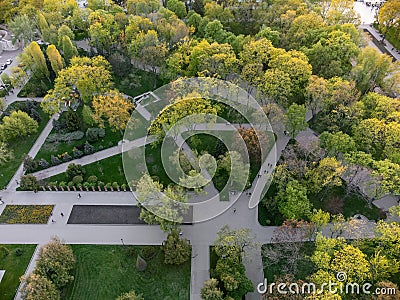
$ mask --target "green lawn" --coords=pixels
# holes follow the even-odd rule
[[[301,249],[301,254],[302,258],[298,260],[298,264],[297,271],[294,275],[296,279],[300,279],[304,280],[315,271],[313,262],[309,258],[313,253],[315,248],[314,243],[305,242]],[[282,270],[284,265],[288,262],[284,259],[279,260],[276,264],[269,264],[267,259],[263,253],[262,257],[264,269],[264,276],[269,282],[273,282],[275,275],[279,277],[285,275]],[[267,247],[275,247],[274,243],[261,246],[264,250]]]
[[[159,87],[163,85],[162,80],[157,76],[156,83],[156,88],[154,88],[154,74],[138,69],[132,68],[131,72],[136,74],[137,83],[138,84],[130,86],[124,83],[129,83],[136,80],[130,80],[125,76],[120,76],[114,75],[113,80],[117,89],[121,92],[133,97],[149,91],[152,91]]]
[[[99,181],[106,183],[118,182],[120,185],[126,183],[126,179],[123,170],[122,160],[122,156],[123,155],[119,154],[94,163],[83,166],[85,173],[84,180],[86,180],[89,176],[93,175],[97,176]],[[60,174],[50,177],[44,180],[46,182],[56,182],[67,181],[66,173],[60,173]]]
[[[325,195],[313,195],[309,198],[314,207],[318,209],[321,208],[326,211],[333,213],[341,213],[347,218],[352,217],[356,214],[361,214],[365,216],[371,220],[376,220],[380,219],[385,218],[384,214],[376,206],[372,205],[369,207],[367,202],[360,194],[353,192],[346,196],[346,190],[345,186],[331,188]]]
[[[86,245],[72,245],[76,261],[76,267],[73,275],[75,280],[65,288],[63,299],[70,300],[90,300],[107,299],[111,300],[115,299],[122,293],[134,290],[138,293],[142,293],[145,299],[182,300],[189,299],[190,279],[190,260],[181,266],[170,266],[163,263],[163,254],[159,246],[151,246],[155,250],[155,255],[151,258],[146,260],[147,264],[147,269],[142,272],[137,271],[135,266],[137,255],[145,246],[130,246]]]
[[[10,300],[14,299],[15,293],[19,285],[19,278],[24,274],[27,267],[34,252],[36,245],[27,244],[19,245],[15,244],[11,245],[10,244],[6,245],[0,245],[0,248],[4,250],[1,251],[0,260],[0,270],[4,270],[6,271],[2,280],[0,284],[0,294],[2,300]],[[22,255],[17,256],[15,252],[18,248],[22,250]],[[10,252],[4,257],[5,250],[1,247],[4,247]]]
[[[46,224],[51,214],[53,209],[53,205],[7,205],[0,216],[0,223],[15,224]]]
[[[26,154],[27,154],[46,125],[49,119],[48,115],[43,112],[38,105],[37,110],[41,117],[41,121],[39,125],[37,133],[31,135],[23,138],[19,138],[9,143],[9,148],[13,150],[14,158],[9,161],[1,166],[0,173],[0,189],[4,188],[8,183],[22,162]]]

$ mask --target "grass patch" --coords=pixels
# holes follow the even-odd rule
[[[163,82],[158,75],[156,81],[156,88],[154,88],[154,76],[152,73],[148,72],[138,69],[132,67],[130,73],[134,74],[131,79],[128,74],[127,76],[121,76],[115,73],[113,80],[117,89],[121,92],[130,96],[134,97],[143,93],[154,90],[159,87],[163,85]]]
[[[7,186],[8,183],[11,179],[22,162],[25,156],[30,150],[38,137],[43,130],[47,123],[49,119],[48,115],[43,112],[39,105],[38,105],[36,109],[39,113],[41,118],[41,122],[39,124],[38,130],[36,133],[29,136],[17,139],[9,143],[9,149],[13,149],[14,158],[7,162],[1,166],[0,177],[0,187],[1,189]],[[16,103],[12,103],[8,109],[12,110],[13,105],[17,105]]]
[[[369,206],[366,200],[358,193],[352,192],[346,195],[346,188],[344,184],[342,186],[333,188],[328,191],[325,195],[318,194],[309,196],[310,201],[313,205],[314,208],[318,209],[320,208],[333,214],[341,213],[347,218],[353,217],[356,214],[361,214],[365,216],[371,220],[377,220],[382,219],[386,217],[380,209],[373,205]]]
[[[31,77],[26,84],[17,95],[19,97],[43,97],[46,95],[47,91],[53,88],[54,88],[54,83],[44,79],[45,80],[38,80],[37,78]]]
[[[122,162],[122,154],[120,154],[83,166],[82,166],[85,171],[84,181],[91,175],[96,175],[99,181],[106,183],[111,183],[116,182],[121,185],[127,182],[124,174]],[[44,182],[59,182],[64,181],[68,182],[67,177],[65,173],[61,173],[59,174],[45,179]]]
[[[24,274],[27,267],[34,252],[36,245],[28,244],[20,244],[22,245],[14,244],[8,244],[6,245],[0,245],[0,249],[3,249],[2,254],[0,257],[0,270],[4,270],[6,271],[2,280],[0,284],[0,294],[2,300],[13,300],[17,289],[20,283],[19,278]],[[22,250],[22,254],[19,256],[16,255],[17,248],[18,249]],[[4,255],[8,250],[8,253],[5,257]]]
[[[142,293],[145,299],[184,300],[189,299],[190,275],[190,261],[178,266],[164,265],[164,257],[160,246],[130,246],[86,245],[72,245],[76,261],[76,267],[73,275],[75,280],[65,288],[62,298],[68,300],[83,299],[87,300],[108,299],[115,299],[122,293],[134,290],[138,293]],[[145,248],[152,250],[152,257],[146,259],[147,264],[147,269],[142,272],[137,271],[135,266],[137,255],[143,252]]]
[[[51,214],[53,209],[53,205],[7,205],[0,216],[0,223],[13,224],[46,224]]]
[[[314,263],[308,258],[314,253],[315,247],[313,242],[305,242],[301,249],[301,259],[299,259],[295,274],[294,275],[295,279],[299,279],[304,280],[315,271]],[[275,276],[279,277],[285,275],[284,271],[284,266],[288,264],[287,259],[280,259],[278,263],[273,264],[268,263],[268,259],[262,252],[262,256],[264,271],[264,276],[269,282],[273,282]],[[272,248],[277,246],[273,244],[262,245],[262,249],[265,249],[267,246]]]

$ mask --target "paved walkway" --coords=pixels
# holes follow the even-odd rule
[[[0,243],[28,243],[45,244],[55,235],[70,244],[120,244],[123,238],[124,244],[145,245],[161,245],[166,236],[157,226],[141,225],[77,225],[67,224],[67,220],[74,204],[120,204],[135,203],[135,198],[132,193],[122,192],[81,192],[82,198],[77,199],[77,193],[69,192],[18,192],[10,191],[16,187],[14,178],[3,198],[5,204],[55,204],[52,217],[55,222],[41,225],[24,225],[20,224],[6,225],[0,225]],[[199,300],[200,291],[205,279],[209,278],[209,247],[217,237],[217,233],[223,226],[228,225],[233,229],[249,228],[257,243],[262,245],[270,242],[276,228],[272,226],[262,227],[258,222],[258,207],[249,208],[250,197],[243,192],[237,200],[217,203],[226,207],[224,212],[205,222],[182,226],[183,236],[189,239],[193,247],[190,292],[190,300]],[[260,247],[253,249],[245,249],[247,255],[244,261],[246,268],[247,276],[252,280],[255,287],[263,280],[263,272]],[[288,137],[281,132],[277,132],[276,151],[278,158],[289,141]],[[48,124],[30,153],[33,158],[51,129],[51,125]],[[51,170],[47,169],[47,173],[34,173],[39,177],[64,172],[67,164],[55,167]],[[84,157],[82,161],[74,161],[83,164],[92,162],[99,158],[99,152],[94,155]],[[249,191],[254,195],[260,193],[262,186],[257,184],[257,179]],[[103,155],[107,157],[120,150],[120,146],[104,150]],[[257,292],[246,295],[246,299],[259,299]],[[130,142],[135,148],[144,142],[140,139]],[[194,205],[194,214],[202,214],[201,210]],[[225,128],[226,124],[214,124],[221,130]],[[369,233],[373,223],[368,223],[366,229]],[[310,111],[305,119],[309,120],[311,116]],[[34,267],[34,263],[31,264],[27,271]],[[21,174],[19,169],[16,176]],[[5,209],[3,204],[0,209]],[[60,216],[62,211],[64,217]]]

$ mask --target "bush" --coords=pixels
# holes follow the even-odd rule
[[[108,183],[104,186],[108,189],[112,188],[111,187],[111,183]]]
[[[34,108],[33,108],[28,112],[30,113],[28,113],[30,117],[39,123],[40,121],[41,123],[41,117],[38,111]]]
[[[84,182],[83,185],[84,188],[89,188],[90,187],[90,183],[86,182]]]
[[[112,185],[113,189],[117,189],[119,186],[117,182],[113,182]]]
[[[63,161],[66,162],[73,160],[72,159],[72,157],[67,153],[66,152],[63,156]]]
[[[65,181],[61,181],[59,184],[59,187],[66,188],[67,184]]]
[[[95,150],[93,146],[87,142],[85,142],[84,147],[84,153],[87,155],[94,153]]]
[[[83,152],[78,149],[75,147],[73,149],[73,155],[75,159],[76,157],[76,159],[81,157],[83,156]]]
[[[52,155],[51,158],[51,164],[54,166],[61,164],[62,161],[57,157]]]
[[[181,239],[178,234],[174,229],[168,236],[162,248],[164,253],[164,264],[172,264],[177,265],[181,264],[190,259],[191,253],[191,247],[186,239]]]
[[[142,294],[136,294],[135,291],[131,291],[127,293],[125,293],[119,296],[116,300],[144,300]]]
[[[56,187],[57,186],[57,182],[51,181],[53,182],[49,182],[48,185],[48,186],[52,187]]]
[[[15,251],[15,255],[17,256],[21,256],[23,254],[23,250],[21,248],[17,248]]]
[[[71,181],[69,182],[68,183],[68,187],[72,188],[74,185],[75,184]]]
[[[81,131],[73,131],[75,132],[63,133],[65,134],[59,133],[55,133],[51,134],[46,138],[46,142],[48,143],[61,142],[69,142],[75,140],[79,140],[83,138],[84,137],[84,133]]]
[[[50,163],[45,159],[40,159],[38,163],[41,168],[45,169],[50,167]]]
[[[78,115],[74,110],[70,109],[69,109],[66,114],[66,126],[69,132],[75,131],[79,129],[81,125],[80,119]]]
[[[58,120],[54,119],[53,120],[52,125],[53,123],[53,129],[57,132],[61,131],[66,127],[65,120],[64,118]]]
[[[30,173],[37,169],[38,165],[38,164],[33,158],[28,155],[26,155],[23,162],[23,169],[28,173]]]
[[[98,181],[97,185],[102,188],[105,186],[105,183],[101,181]]]
[[[74,176],[72,180],[72,181],[76,186],[78,183],[82,183],[83,181],[83,177],[80,175],[76,175],[78,176]]]
[[[37,187],[37,180],[35,176],[29,174],[21,177],[20,185],[22,190],[35,190]]]
[[[100,151],[104,149],[104,146],[103,145],[99,145],[98,148],[99,152]]]
[[[94,183],[93,184],[97,183],[98,179],[97,176],[93,175],[91,176],[89,176],[87,180],[89,184],[90,183]]]
[[[123,190],[127,189],[127,185],[126,184],[122,184],[121,187],[122,191]]]
[[[71,180],[76,176],[81,175],[83,178],[83,176],[85,172],[81,165],[72,163],[70,164],[69,164],[67,168],[66,173],[67,178]]]
[[[105,130],[102,128],[88,128],[86,132],[86,137],[89,142],[95,142],[99,140],[99,139],[104,137],[105,135]]]

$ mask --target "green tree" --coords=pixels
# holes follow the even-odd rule
[[[377,86],[385,89],[385,87],[395,87],[395,90],[390,92],[395,92],[397,89],[396,85],[389,84],[385,81],[398,80],[396,73],[400,72],[400,65],[397,63],[392,63],[392,59],[388,55],[379,53],[375,48],[367,47],[361,51],[356,60],[357,64],[353,67],[352,74],[357,83],[357,87],[361,92],[366,93],[374,90]]]
[[[49,45],[47,48],[46,53],[48,57],[52,68],[55,74],[58,75],[59,72],[63,69],[64,65],[63,59],[62,58],[59,52],[55,46],[53,45]]]
[[[239,229],[232,229],[227,225],[218,230],[217,237],[213,244],[216,254],[221,257],[229,257],[233,259],[237,259],[241,260],[242,255],[246,246],[250,248],[254,247],[254,238],[251,234],[249,229],[245,228]]]
[[[318,166],[314,168],[309,170],[305,175],[307,179],[307,183],[310,190],[316,193],[320,191],[324,188],[329,188],[333,186],[342,186],[342,181],[341,176],[346,169],[339,160],[338,162],[335,157],[326,157],[319,161]]]
[[[128,0],[126,5],[127,7],[128,13],[134,15],[148,15],[151,13],[155,12],[159,9],[160,5],[160,1],[156,0]]]
[[[166,264],[179,265],[189,260],[191,256],[191,247],[188,241],[184,238],[180,238],[178,233],[176,230],[172,230],[168,235],[166,241],[165,240],[162,248],[164,253],[164,263]]]
[[[287,219],[291,220],[295,220],[307,218],[311,213],[311,206],[312,206],[307,197],[307,188],[303,186],[296,180],[291,180],[284,191],[280,191],[277,196],[279,200],[278,201],[279,210]]]
[[[312,116],[314,117],[319,110],[323,107],[324,100],[328,97],[328,88],[327,83],[325,79],[314,75],[312,75],[309,80],[308,86],[306,88],[306,105],[312,112]]]
[[[354,42],[349,34],[339,30],[336,30],[329,33],[327,37],[323,37],[306,52],[312,66],[313,73],[324,78],[330,78],[336,76],[341,76],[350,72],[352,67],[351,62],[359,53],[359,48]]]
[[[399,30],[400,18],[399,14],[400,8],[400,4],[398,0],[387,0],[379,10],[378,15],[378,19],[379,27],[383,33],[385,40],[387,33],[392,29],[395,37],[400,38],[400,28]]]
[[[399,262],[393,259],[387,257],[381,253],[383,251],[379,250],[374,252],[374,254],[369,261],[370,265],[371,277],[372,282],[375,283],[388,280],[394,274],[398,273],[399,269]]]
[[[179,207],[175,202],[187,203],[187,197],[183,190],[178,187],[173,188],[172,186],[167,187],[161,194],[162,186],[159,182],[155,182],[148,174],[144,174],[137,184],[136,192],[138,201],[141,207],[140,218],[142,220],[149,224],[160,224],[161,229],[166,232],[169,232],[173,230],[178,230],[180,225],[183,220],[183,217],[186,212],[187,206],[183,205]],[[146,209],[146,207],[151,207],[151,211]],[[168,215],[168,219],[164,217]],[[163,205],[158,205],[160,203]]]
[[[72,58],[73,57],[78,55],[78,53],[77,48],[73,45],[69,36],[64,36],[62,37],[61,38],[61,43],[60,48],[63,54],[63,56],[66,62],[69,63]]]
[[[10,116],[5,116],[2,121],[2,124],[0,124],[0,140],[4,142],[13,140],[13,139],[26,136],[36,132],[38,128],[38,123],[34,120],[26,113],[22,111],[18,110],[19,111],[13,111]]]
[[[21,175],[20,182],[20,186],[22,190],[26,190],[30,191],[34,190],[38,187],[38,183],[36,177],[30,174],[22,176]]]
[[[103,118],[106,119],[110,126],[116,130],[119,130],[121,133],[125,129],[130,117],[131,110],[133,109],[133,104],[128,100],[124,98],[123,94],[119,93],[119,92],[115,90],[109,92],[105,95],[95,96],[92,103],[94,111],[93,116],[94,120],[98,123],[100,127],[104,127],[104,123]]]
[[[299,105],[295,103],[294,103],[289,106],[289,107],[286,112],[285,117],[285,125],[292,139],[294,139],[300,131],[304,130],[307,126],[307,123],[305,119],[307,110],[305,106],[303,105]]]
[[[26,277],[21,277],[21,298],[24,300],[60,300],[60,294],[59,292],[51,281],[45,277],[37,274],[31,274]]]
[[[14,41],[19,39],[22,43],[22,47],[23,46],[34,40],[35,32],[35,24],[27,15],[21,14],[23,15],[17,15],[12,21],[8,23],[8,27],[10,31],[14,34]]]
[[[84,123],[90,127],[93,127],[96,123],[96,121],[94,119],[93,112],[89,105],[84,104],[82,111],[82,119]]]
[[[206,300],[223,300],[223,292],[219,289],[218,284],[218,280],[214,278],[211,278],[205,281],[200,293],[201,299]]]
[[[59,239],[53,238],[49,243],[41,247],[39,250],[38,256],[34,273],[48,278],[58,288],[62,288],[74,278],[71,274],[71,272],[74,267],[75,263],[75,259],[70,245],[63,244]]]
[[[337,272],[345,272],[348,282],[363,282],[370,278],[370,273],[369,264],[366,255],[359,249],[351,245],[346,245],[341,249],[334,252],[333,258],[331,262],[331,267],[332,271]]]
[[[182,2],[178,0],[168,0],[167,3],[167,8],[174,12],[180,19],[184,18],[187,14],[185,4]]]
[[[75,36],[73,32],[67,25],[64,24],[59,27],[57,32],[58,40],[58,46],[59,48],[63,46],[62,43],[63,38],[67,36],[68,36],[71,41],[74,40]]]
[[[325,149],[327,154],[331,156],[336,156],[336,157],[340,154],[345,154],[356,150],[356,146],[355,142],[352,137],[340,131],[334,133],[330,133],[325,131],[319,137],[320,146]]]
[[[82,176],[85,174],[85,170],[83,169],[81,165],[72,163],[70,163],[67,168],[67,169],[65,173],[68,179],[71,180],[76,176]]]
[[[49,79],[49,70],[48,70],[45,57],[39,45],[35,42],[31,42],[23,51],[18,58],[23,65],[25,69],[29,70],[33,76],[39,79],[43,79],[45,78]]]
[[[70,108],[66,113],[66,117],[65,118],[66,122],[66,126],[69,132],[77,131],[79,128],[80,130],[81,122],[78,113]]]
[[[142,294],[138,294],[134,291],[130,291],[130,292],[125,293],[119,296],[116,300],[144,300]]]

